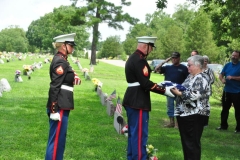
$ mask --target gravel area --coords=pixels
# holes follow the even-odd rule
[[[99,59],[100,62],[102,62],[114,65],[122,67],[125,67],[125,62],[127,61],[119,60],[111,60]]]

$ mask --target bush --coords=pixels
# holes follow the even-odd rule
[[[85,57],[85,59],[88,59],[88,52],[86,52]]]
[[[127,56],[124,51],[123,53],[122,51],[121,58],[124,62],[125,61],[127,60]]]
[[[215,99],[220,101],[221,104],[221,99],[223,91],[224,85],[223,83],[222,85],[222,83],[218,77],[218,75],[217,74],[213,74],[215,75],[215,81],[213,85],[212,86],[212,97]]]

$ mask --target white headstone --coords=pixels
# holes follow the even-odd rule
[[[2,89],[2,90],[7,92],[11,90],[11,88],[9,82],[8,83],[7,79],[3,78],[1,79]]]
[[[77,62],[78,67],[81,71],[82,70],[82,66],[81,66],[80,62]]]
[[[0,64],[4,64],[4,62],[1,58],[0,60]]]

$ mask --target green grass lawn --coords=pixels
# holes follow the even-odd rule
[[[30,65],[35,62],[44,61],[44,58],[36,58],[32,60],[28,57],[23,61],[17,61],[0,64],[0,78],[7,78],[12,88],[11,92],[3,92],[3,96],[0,99],[0,160],[40,160],[44,159],[48,134],[48,118],[46,112],[46,105],[50,80],[49,75],[49,64],[43,64],[43,67],[34,71],[31,76],[31,80],[27,80],[27,76],[22,75],[23,83],[18,83],[14,82],[15,69],[23,70],[22,66],[25,64]],[[69,58],[70,63],[82,80],[82,84],[74,88],[75,109],[70,113],[66,147],[64,156],[64,160],[126,160],[126,153],[127,139],[125,136],[117,134],[113,126],[113,117],[107,115],[106,107],[101,105],[100,98],[94,90],[94,86],[92,82],[84,79],[83,74]],[[239,153],[240,143],[240,134],[234,134],[235,124],[234,111],[231,107],[229,118],[229,127],[228,131],[218,131],[214,129],[219,126],[221,108],[220,104],[217,100],[211,99],[211,113],[209,125],[204,131],[202,138],[202,160],[236,160],[240,159]],[[151,92],[152,108],[150,115],[148,144],[151,144],[158,149],[157,154],[158,158],[162,160],[182,160],[183,156],[179,133],[177,129],[169,129],[163,127],[168,119],[166,112],[166,97]],[[98,78],[103,84],[102,91],[110,95],[115,88],[118,95],[123,98],[127,84],[125,80],[124,68],[100,62],[98,65],[94,66],[94,72],[90,74],[91,78]],[[163,80],[163,76],[153,73],[151,79],[155,82],[159,82]],[[81,65],[85,68],[90,68],[88,59],[80,59]],[[126,121],[126,114],[123,108],[123,116]],[[114,104],[116,104],[116,100],[113,100]]]

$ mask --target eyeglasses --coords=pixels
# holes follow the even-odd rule
[[[74,47],[74,45],[70,44],[67,45],[70,45],[73,49]]]

